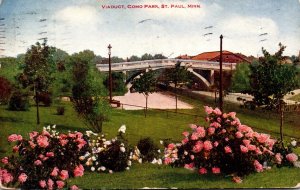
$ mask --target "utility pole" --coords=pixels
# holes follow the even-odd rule
[[[220,72],[219,79],[220,77],[219,82],[219,107],[222,112],[223,112],[223,81],[222,77],[223,79],[222,66],[222,45],[223,35],[221,35],[220,38],[220,60],[219,58],[220,64]]]

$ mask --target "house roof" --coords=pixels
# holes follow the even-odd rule
[[[197,55],[192,58],[194,60],[205,60],[209,61],[220,56],[220,51],[214,51],[212,52],[204,52]],[[235,53],[225,50],[223,50],[223,55],[233,55],[247,62],[250,62],[245,55],[239,53]]]

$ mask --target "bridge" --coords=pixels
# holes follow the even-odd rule
[[[191,73],[192,73],[202,81],[207,87],[211,86],[214,82],[213,78],[214,72],[215,71],[219,71],[219,62],[207,61],[194,60],[174,59],[156,59],[154,60],[135,61],[131,62],[112,63],[111,66],[111,70],[114,71],[119,72],[123,72],[126,74],[127,71],[142,71],[146,70],[146,73],[150,67],[153,70],[169,68],[173,68],[174,67],[176,63],[181,62],[181,66],[186,66]],[[223,70],[226,71],[230,71],[235,70],[236,66],[236,63],[223,63]],[[100,72],[108,72],[109,70],[109,65],[107,64],[97,64],[96,66]],[[202,73],[196,72],[196,70],[205,71],[209,71],[209,77],[205,77]]]

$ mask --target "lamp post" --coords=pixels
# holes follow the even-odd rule
[[[223,79],[222,66],[222,43],[223,35],[221,35],[220,38],[220,72],[219,79],[220,77],[219,82],[219,107],[222,112],[223,112],[223,82],[222,77]]]
[[[109,101],[111,104],[112,100],[112,80],[111,65],[111,49],[112,47],[110,43],[108,47],[109,62],[109,94],[110,98]]]

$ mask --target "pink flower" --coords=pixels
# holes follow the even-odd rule
[[[68,140],[66,139],[60,139],[60,143],[63,147],[64,146],[68,143]]]
[[[235,119],[236,115],[236,112],[232,112],[228,113],[228,115],[229,116],[233,119]]]
[[[40,160],[36,160],[34,163],[34,165],[38,165],[36,166],[42,165],[42,162]]]
[[[41,135],[40,134],[37,138],[37,143],[40,147],[45,148],[49,145],[48,138],[48,137]]]
[[[194,132],[193,134],[192,132],[191,139],[192,140],[198,140],[199,136],[198,137],[198,133]]]
[[[198,172],[200,172],[198,173],[202,175],[207,173],[207,169],[203,167],[201,167]]]
[[[217,147],[219,144],[216,140],[214,143],[214,147]]]
[[[281,164],[283,156],[282,158],[282,155],[279,153],[278,152],[275,156],[275,160],[277,164]]]
[[[76,166],[73,173],[74,173],[74,177],[83,176],[84,172],[84,168],[81,164],[77,166]]]
[[[8,164],[9,160],[8,161],[8,157],[5,157],[1,159],[1,162],[4,164]]]
[[[255,151],[257,147],[255,145],[250,144],[247,146],[245,146],[249,149],[247,150],[254,151]]]
[[[190,133],[186,131],[181,134],[186,137],[189,135],[189,134]]]
[[[240,145],[240,149],[242,153],[247,153],[248,152],[248,148],[242,145]]]
[[[72,133],[69,133],[68,136],[72,138],[76,138],[76,134]]]
[[[294,162],[298,160],[298,156],[296,154],[292,153],[286,155],[286,159],[290,162]]]
[[[233,182],[238,183],[242,183],[242,179],[238,176],[235,176],[232,178]]]
[[[254,167],[257,172],[262,172],[263,171],[263,167],[256,159],[254,162]]]
[[[194,160],[195,156],[194,155],[190,155],[191,160]]]
[[[168,165],[168,164],[172,163],[172,159],[168,157],[164,159],[164,164]]]
[[[19,145],[18,147],[17,145],[13,147],[13,152],[15,152],[19,151]]]
[[[52,152],[47,152],[46,155],[48,157],[53,157],[54,155],[54,153]]]
[[[211,107],[205,106],[204,105],[205,111],[207,114],[211,114],[213,111],[213,109]]]
[[[76,142],[78,142],[78,145],[77,146],[79,150],[83,147],[84,147],[85,144],[86,146],[86,141],[85,140],[80,138],[81,139],[77,139]]]
[[[253,132],[253,130],[249,127],[245,125],[239,125],[238,127],[238,131],[243,132],[241,133]]]
[[[18,180],[20,183],[24,183],[27,179],[28,176],[24,173],[21,173],[18,178]]]
[[[257,155],[261,155],[262,153],[259,147],[257,147],[255,151]]]
[[[74,185],[70,187],[70,190],[79,190],[79,188],[75,185]]]
[[[50,137],[51,136],[49,132],[45,130],[43,130],[42,133],[43,136],[47,136]]]
[[[47,183],[48,187],[48,189],[51,189],[49,190],[53,189],[53,187],[54,183],[52,179],[48,179]]]
[[[273,146],[276,142],[276,140],[274,139],[268,139],[266,142],[267,146],[268,145],[270,150],[272,150]]]
[[[228,136],[227,138],[226,136],[225,141],[228,142],[229,140]]]
[[[211,141],[207,141],[209,140],[205,141],[203,145],[204,149],[204,150],[209,151],[213,148]]]
[[[215,110],[213,110],[213,113],[217,115],[222,115],[222,113],[219,108],[215,108]]]
[[[170,143],[167,148],[170,150],[172,150],[176,147],[174,143]]]
[[[33,149],[37,146],[36,145],[33,141],[29,141],[29,144],[32,149]]]
[[[182,144],[186,144],[189,140],[188,138],[184,138],[182,141]]]
[[[222,117],[226,119],[228,117],[227,113],[223,113]]]
[[[221,127],[220,123],[216,122],[214,122],[210,124],[210,127],[218,128]]]
[[[200,138],[205,137],[205,135],[206,131],[205,131],[204,127],[198,127],[196,130],[197,133]]]
[[[219,174],[221,172],[220,169],[221,168],[215,167],[212,168],[212,173],[217,174]]]
[[[8,139],[9,142],[21,141],[22,140],[22,136],[21,135],[13,134],[9,136]]]
[[[211,127],[210,126],[207,130],[209,135],[211,135],[215,133],[215,128]]]
[[[222,129],[221,132],[222,134],[223,132],[223,134],[227,132],[226,129]]]
[[[268,141],[270,137],[270,135],[265,134],[261,134],[257,136],[257,140],[261,143],[264,143]]]
[[[75,135],[76,133],[77,138],[82,138],[83,136],[84,135],[80,132],[76,132]]]
[[[0,167],[0,176],[2,176],[2,178],[0,178],[0,183],[2,179],[2,182],[6,184],[11,182],[12,180],[13,182],[13,177],[6,169],[2,170],[1,169]]]
[[[57,176],[58,174],[59,169],[56,167],[54,167],[54,168],[50,174],[52,176]]]
[[[62,181],[58,180],[59,181],[56,181],[57,186],[60,190],[61,189],[64,187],[65,183]]]
[[[32,139],[38,135],[38,132],[34,131],[32,132],[30,132],[29,135],[31,140],[34,140]]]
[[[67,170],[61,170],[60,174],[60,178],[63,180],[65,180],[69,178],[69,175]]]
[[[223,122],[222,121],[222,120],[219,116],[217,119],[218,124],[219,123]]]
[[[245,146],[251,145],[250,144],[250,142],[252,141],[244,139],[243,142]]]
[[[238,138],[239,139],[243,137],[243,134],[239,131],[235,133],[237,139]]]
[[[193,148],[193,152],[198,153],[202,150],[204,146],[202,141],[197,141],[194,147]]]
[[[195,129],[197,128],[197,125],[194,124],[190,124],[190,128],[194,130]]]
[[[45,180],[41,180],[40,179],[39,184],[41,188],[45,188],[46,186],[46,181]]]
[[[225,149],[225,153],[228,153],[226,154],[231,153],[232,153],[232,151],[230,147],[229,146],[225,146],[224,151]]]
[[[193,162],[189,164],[185,164],[184,167],[185,168],[190,170],[194,170],[195,168],[194,167],[194,163]]]

